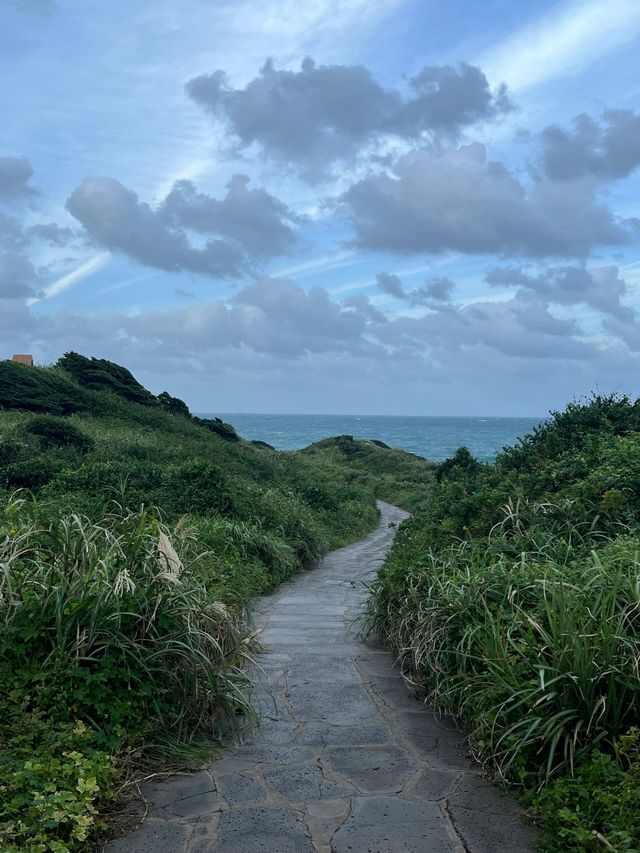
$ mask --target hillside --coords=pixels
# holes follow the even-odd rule
[[[544,851],[640,850],[640,678],[640,404],[623,397],[596,397],[583,403],[572,403],[498,456],[494,465],[481,464],[464,448],[435,468],[436,483],[419,512],[403,525],[375,585],[368,616],[398,654],[406,674],[423,689],[428,702],[464,720],[474,753],[492,774],[522,793],[545,830]]]
[[[153,395],[120,365],[68,352],[53,367],[30,367],[6,361],[0,363],[0,656],[0,838],[3,851],[81,850],[102,827],[101,816],[134,766],[179,755],[197,755],[199,748],[252,714],[242,662],[251,653],[250,630],[244,620],[245,603],[303,569],[328,550],[360,538],[378,522],[374,497],[411,501],[422,482],[433,483],[432,466],[424,460],[370,442],[349,440],[349,454],[341,453],[345,437],[307,451],[282,453],[242,439],[230,424],[193,418],[184,402],[168,394]]]

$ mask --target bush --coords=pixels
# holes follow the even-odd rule
[[[238,442],[240,439],[234,427],[217,417],[210,419],[205,419],[194,416],[193,421],[226,441],[233,442]]]
[[[88,358],[74,352],[67,352],[57,361],[57,366],[72,376],[80,385],[97,391],[108,390],[132,402],[149,406],[157,404],[155,396],[141,385],[126,368],[104,359]]]
[[[0,409],[13,409],[62,415],[86,410],[88,403],[87,397],[72,379],[60,371],[45,368],[31,367],[9,361],[0,361]]]
[[[640,744],[639,732],[636,727],[616,743],[616,758],[595,749],[589,759],[580,765],[575,774],[555,781],[538,795],[530,799],[532,809],[545,828],[540,850],[552,853],[559,850],[580,853],[591,851],[598,853],[604,849],[613,850],[619,853],[636,853],[640,836]]]
[[[191,728],[223,711],[232,719],[238,706],[246,705],[239,688],[245,680],[235,665],[242,661],[244,635],[238,617],[213,600],[202,579],[207,557],[188,530],[178,527],[169,532],[149,511],[109,515],[95,525],[78,515],[49,520],[46,526],[28,520],[29,506],[16,498],[5,509],[4,527],[10,525],[13,537],[0,540],[0,563],[5,566],[0,614],[0,651],[5,676],[27,683],[41,680],[45,671],[50,679],[63,679],[56,686],[54,701],[67,717],[70,711],[85,721],[100,724],[107,738],[113,735],[114,716],[151,734],[161,730],[187,735]],[[170,534],[180,552],[179,557],[170,541]]]
[[[168,474],[168,499],[162,502],[178,514],[193,513],[202,515],[212,512],[219,512],[225,514],[234,514],[237,506],[235,493],[228,479],[222,470],[210,464],[193,461],[173,469]]]
[[[52,456],[41,456],[29,459],[23,459],[4,466],[0,470],[0,485],[10,490],[23,489],[38,490],[53,480],[61,470],[61,461]]]
[[[29,421],[24,429],[25,433],[37,437],[44,448],[51,447],[72,447],[80,452],[85,453],[92,449],[94,445],[93,441],[76,426],[68,421],[61,418],[43,415],[36,417]]]
[[[172,414],[178,414],[186,417],[190,417],[190,413],[187,405],[180,399],[172,396],[165,392],[161,392],[157,398],[158,402],[162,408]]]
[[[482,465],[463,448],[436,468],[436,481],[418,513],[403,525],[373,587],[368,620],[389,640],[413,682],[422,686],[429,701],[466,721],[474,753],[496,776],[532,791],[530,799],[546,829],[545,850],[640,850],[640,826],[631,813],[639,795],[637,748],[632,761],[625,733],[640,724],[640,685],[637,668],[640,657],[640,489],[640,408],[624,397],[595,396],[582,404],[574,403],[497,456],[496,465]]]
[[[476,754],[508,779],[544,781],[561,771],[568,772],[597,744],[611,751],[615,740],[640,717],[640,684],[634,674],[634,662],[640,654],[640,633],[634,619],[640,605],[637,579],[640,574],[639,539],[602,548],[576,561],[558,563],[555,554],[523,552],[516,565],[495,546],[492,550],[464,545],[429,553],[413,568],[387,566],[374,589],[377,615],[395,649],[402,652],[405,667],[416,675],[427,691],[428,701],[467,720]]]
[[[286,540],[264,530],[259,522],[247,523],[220,517],[202,519],[199,525],[200,540],[220,561],[219,571],[225,587],[243,600],[253,598],[272,589],[279,583],[291,577],[301,566],[292,547]]]
[[[114,769],[113,762],[105,752],[95,747],[91,730],[81,722],[50,722],[5,695],[1,703],[0,742],[3,751],[0,760],[0,846],[5,853],[40,853],[51,850],[57,853],[85,849],[89,836],[105,827],[98,814],[100,806],[113,795]]]

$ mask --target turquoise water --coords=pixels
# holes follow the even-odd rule
[[[215,415],[234,425],[238,433],[244,438],[264,441],[281,450],[299,449],[323,438],[343,434],[370,439],[378,439],[393,447],[403,449],[435,461],[447,458],[461,445],[466,445],[477,458],[490,462],[505,445],[513,443],[540,422],[542,418],[455,417],[359,416],[335,415],[282,415],[215,413]],[[202,417],[214,417],[211,412]]]

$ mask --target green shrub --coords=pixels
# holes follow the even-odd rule
[[[32,490],[38,490],[54,479],[61,470],[62,466],[61,460],[51,455],[42,455],[29,458],[23,458],[4,466],[0,467],[0,485],[9,490],[25,489]]]
[[[88,838],[105,827],[98,810],[113,794],[114,771],[113,762],[106,753],[94,745],[92,731],[81,722],[49,722],[36,712],[27,709],[11,695],[4,696],[0,706],[0,746],[0,848],[7,853],[34,853],[85,850]]]
[[[194,417],[194,422],[223,439],[230,442],[238,442],[240,439],[234,427],[217,417],[209,419]]]
[[[205,462],[192,461],[171,470],[167,473],[167,497],[166,504],[179,514],[191,513],[203,515],[212,512],[218,512],[231,515],[235,513],[237,505],[236,496],[229,480],[222,469]]]
[[[0,469],[12,464],[25,460],[31,453],[31,448],[24,440],[20,441],[12,436],[5,439],[0,439]]]
[[[616,745],[616,758],[597,750],[577,768],[575,775],[558,778],[547,788],[529,800],[534,813],[545,829],[540,848],[545,853],[559,853],[563,851],[589,852],[598,853],[604,849],[625,853],[637,853],[640,841],[640,742],[638,729],[632,729],[626,736],[622,736]]]
[[[272,589],[279,583],[289,578],[301,566],[294,550],[286,540],[264,530],[259,522],[248,523],[220,517],[210,517],[199,522],[199,539],[221,561],[218,570],[225,586],[245,601]]]
[[[178,398],[170,395],[166,392],[162,392],[158,395],[157,400],[161,407],[170,413],[182,415],[186,417],[190,417],[190,413],[188,407],[185,402]]]
[[[150,736],[159,731],[171,731],[175,737],[188,736],[193,729],[223,711],[232,721],[237,707],[247,708],[241,689],[244,679],[238,667],[245,653],[244,634],[237,615],[212,598],[202,577],[207,557],[188,530],[178,527],[168,532],[150,512],[109,515],[96,525],[77,515],[50,520],[45,527],[29,520],[29,505],[16,499],[6,507],[3,528],[13,534],[0,540],[0,563],[5,567],[0,612],[0,653],[6,676],[27,686],[47,678],[56,681],[54,702],[66,718],[69,713],[101,727],[107,740],[116,736],[116,730],[125,724]],[[173,549],[170,534],[181,556]]]
[[[639,795],[637,741],[624,734],[640,724],[640,683],[637,669],[640,658],[640,408],[622,396],[595,396],[584,403],[573,403],[498,456],[495,465],[482,465],[463,448],[436,467],[436,481],[413,518],[402,525],[389,556],[373,586],[368,619],[392,645],[413,682],[422,686],[428,701],[466,721],[474,754],[497,776],[535,792],[530,799],[545,828],[545,850],[640,850],[640,827],[635,816]]]
[[[74,352],[67,352],[57,361],[57,366],[67,372],[82,386],[95,390],[108,390],[130,401],[144,405],[155,405],[157,401],[153,394],[141,385],[126,368],[104,359],[88,358]]]
[[[51,447],[72,447],[80,452],[85,453],[92,449],[94,445],[92,440],[87,436],[76,426],[67,420],[51,416],[41,415],[30,420],[24,428],[26,434],[37,437],[44,448]]]
[[[66,373],[47,368],[31,367],[9,361],[0,361],[0,409],[17,409],[27,411],[64,415],[85,410],[88,406],[88,398]]]

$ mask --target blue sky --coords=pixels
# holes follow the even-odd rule
[[[11,0],[0,7],[3,132],[0,142],[0,338],[4,355],[23,350],[48,363],[70,348],[123,362],[154,391],[168,390],[201,411],[536,415],[596,389],[638,394],[640,338],[640,75],[637,68],[640,8],[636,1],[460,0],[344,0],[207,2],[167,0],[129,4],[67,0]]]

